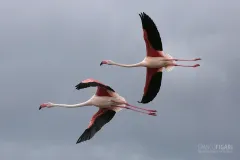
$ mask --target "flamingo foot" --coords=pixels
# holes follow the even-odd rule
[[[131,105],[127,103],[125,103],[126,105],[131,107],[134,108],[142,110],[149,112],[157,112],[157,110],[155,110],[147,109],[135,106]]]
[[[192,67],[199,67],[200,65],[201,64],[197,64]]]
[[[197,59],[193,59],[196,61],[201,60],[201,58],[195,58]]]
[[[157,112],[157,110],[148,110],[146,111],[153,112]]]
[[[152,112],[150,113],[148,113],[148,115],[157,116],[157,114]]]

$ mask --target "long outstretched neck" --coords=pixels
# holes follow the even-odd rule
[[[87,101],[82,103],[74,104],[52,104],[56,107],[61,107],[70,108],[74,108],[86,106],[90,106],[91,104],[90,100]]]
[[[124,64],[113,62],[112,61],[112,65],[123,67],[131,68],[134,67],[139,67],[143,66],[143,62],[141,62],[134,64]]]

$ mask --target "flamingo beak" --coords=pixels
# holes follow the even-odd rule
[[[100,64],[100,66],[104,64],[108,64],[107,63],[106,61],[102,61]]]
[[[41,104],[39,108],[40,111],[41,109],[47,107],[47,104],[43,103],[45,104]]]

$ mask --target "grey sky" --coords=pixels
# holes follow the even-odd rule
[[[51,160],[77,159],[135,160],[236,160],[240,157],[239,153],[240,141],[239,112],[238,98],[239,88],[239,56],[238,52],[239,42],[239,18],[240,2],[236,0],[204,0],[200,1],[188,0],[164,0],[140,1],[115,1],[105,0],[101,1],[93,0],[88,1],[76,0],[43,0],[39,1],[23,0],[0,0],[0,72],[1,76],[0,91],[0,126],[1,130],[0,143],[0,159],[5,160],[23,159],[28,160]],[[134,63],[142,60],[145,55],[145,45],[142,36],[141,22],[138,13],[145,12],[154,20],[161,34],[165,52],[177,58],[191,58],[202,57],[201,65],[198,69],[186,68],[175,68],[172,72],[163,74],[163,83],[160,93],[152,103],[142,105],[137,103],[141,98],[145,81],[145,68],[128,69],[109,66],[99,67],[100,60],[109,59],[124,63]],[[87,100],[95,91],[95,87],[74,92],[74,87],[77,83],[87,78],[95,78],[111,86],[131,103],[143,107],[154,108],[158,110],[158,117],[152,117],[125,110],[118,113],[110,123],[91,140],[77,145],[74,143],[88,125],[90,119],[97,109],[93,107],[74,109],[55,108],[38,111],[39,104],[48,101],[59,103],[75,103]],[[233,153],[198,153],[197,144],[212,144],[233,144]]]

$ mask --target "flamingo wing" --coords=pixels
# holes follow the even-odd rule
[[[111,121],[114,116],[115,116],[116,112],[116,111],[108,109],[99,109],[97,113],[94,114],[87,129],[84,131],[77,141],[76,144],[80,143],[84,141],[90,140],[102,127],[110,121]]]
[[[100,82],[96,80],[92,79],[86,79],[75,86],[77,90],[84,89],[82,88],[94,87],[98,87],[96,94],[96,95],[101,96],[110,96],[110,93],[109,95],[108,91],[115,92],[111,87]]]
[[[161,69],[156,68],[152,69],[153,68],[147,68],[146,83],[145,81],[144,93],[141,101],[137,101],[140,103],[148,103],[154,99],[157,95],[160,89],[162,81],[162,73]]]
[[[147,56],[152,57],[164,57],[163,50],[162,41],[160,35],[156,26],[154,22],[148,15],[143,12],[144,13],[140,13],[139,15],[141,19],[143,31],[144,38],[146,45],[147,52]]]

